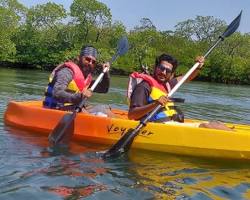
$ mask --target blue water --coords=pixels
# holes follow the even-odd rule
[[[48,72],[0,69],[0,191],[0,200],[17,199],[23,200],[30,199],[89,199],[93,200],[100,199],[173,199],[182,200],[193,199],[197,200],[220,199],[250,199],[250,175],[249,162],[243,162],[227,160],[217,160],[174,155],[145,151],[133,150],[126,156],[112,160],[104,161],[98,157],[95,152],[108,148],[107,147],[73,141],[69,152],[58,152],[48,153],[47,148],[48,144],[46,136],[5,126],[3,122],[3,116],[7,103],[11,100],[41,100],[47,82]],[[175,96],[186,98],[186,103],[181,106],[187,117],[250,124],[250,87],[195,82],[182,86]],[[125,91],[127,78],[113,76],[111,89],[108,95],[96,95],[91,101],[96,104],[101,103],[109,104],[114,107],[126,109]]]

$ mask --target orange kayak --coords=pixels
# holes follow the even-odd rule
[[[137,148],[156,151],[187,155],[196,156],[239,159],[250,159],[250,126],[237,124],[226,124],[230,127],[234,127],[234,131],[229,131],[204,128],[199,128],[191,125],[197,123],[197,120],[189,120],[181,124],[172,124],[150,123],[140,131],[140,134],[135,139],[131,148]],[[125,133],[131,128],[135,128],[139,122],[137,121],[127,119],[127,112],[122,110],[115,110],[114,108],[113,112],[118,118],[111,118],[82,113],[78,113],[74,122],[74,132],[73,139],[89,142],[112,145]],[[5,123],[8,125],[17,127],[23,129],[29,130],[35,133],[43,133],[48,135],[53,129],[66,112],[62,111],[42,108],[42,101],[15,102],[13,101],[8,104],[8,106],[4,116]]]

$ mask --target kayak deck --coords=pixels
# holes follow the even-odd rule
[[[246,125],[232,124],[226,124],[230,127],[234,127],[234,131],[229,131],[203,128],[174,124],[148,123],[146,127],[143,128],[133,142],[132,148],[137,148],[155,151],[165,152],[186,155],[223,158],[246,159],[250,159],[250,126]],[[112,118],[90,115],[92,114],[78,113],[74,122],[74,133],[73,138],[87,142],[91,142],[111,145],[130,129],[136,127],[139,122],[134,120],[128,120],[126,111],[113,109],[113,111],[117,118]],[[31,131],[35,133],[44,133],[48,135],[53,129],[66,112],[62,111],[42,108],[42,102],[40,101],[16,102],[12,101],[8,105],[4,118],[7,125],[13,126]],[[189,124],[193,122],[197,122],[197,120],[186,120]]]

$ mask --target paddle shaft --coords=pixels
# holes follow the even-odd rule
[[[115,156],[120,154],[121,153],[128,151],[135,137],[138,135],[140,131],[147,123],[162,107],[163,106],[159,104],[149,114],[146,118],[142,119],[135,129],[126,133],[119,139],[117,143],[113,145],[110,149],[103,154],[103,158],[106,158]],[[206,53],[203,57],[206,58],[214,49],[220,42],[224,40],[224,38],[229,36],[234,33],[237,29],[240,23],[241,16],[242,10],[239,15],[233,20],[227,28],[225,32],[221,35],[215,43]],[[196,62],[194,65],[183,77],[168,94],[167,96],[168,98],[172,96],[185,81],[189,78],[192,73],[196,70],[200,63]]]
[[[82,108],[84,105],[87,98],[86,96],[85,96],[78,105],[77,105],[72,113],[68,113],[64,115],[64,116],[58,123],[49,136],[49,141],[52,145],[56,145],[61,140],[62,142],[65,138],[69,138],[66,140],[69,140],[73,133],[74,120],[78,112],[81,112]],[[129,47],[127,37],[123,36],[119,41],[117,46],[117,50],[115,54],[110,61],[109,64],[111,67],[112,62],[119,56],[123,55],[128,51]],[[102,79],[105,73],[108,71],[109,67],[105,67],[102,72],[97,78],[89,90],[93,92]]]
[[[128,150],[132,144],[132,143],[134,139],[139,133],[142,128],[146,126],[147,122],[155,115],[157,114],[162,107],[162,105],[161,104],[157,105],[144,119],[143,118],[140,122],[132,132],[127,133],[115,144],[105,153],[104,152],[103,158],[106,158],[114,156],[124,152]],[[170,98],[177,90],[190,76],[197,68],[200,64],[199,62],[198,62],[194,64],[194,65],[183,77],[174,87],[168,94],[167,97]],[[205,59],[212,51],[223,39],[224,38],[220,37],[219,38],[216,42],[207,52],[204,56]]]
[[[105,73],[107,72],[109,68],[107,67],[105,67],[102,72],[97,78],[89,90],[93,92],[96,87],[100,82],[102,79]],[[85,102],[87,98],[85,96],[83,99],[75,109],[74,112],[80,112],[85,103]],[[110,66],[111,66],[111,65],[118,56],[119,54],[119,52],[116,52],[116,53],[109,62]]]
[[[118,44],[118,48],[115,54],[114,54],[109,62],[110,67],[112,64],[116,59],[119,55],[121,55],[125,54],[128,50],[129,47],[127,37],[126,38],[125,36],[120,39]],[[93,92],[96,87],[102,79],[104,75],[108,70],[110,68],[106,67],[105,67],[102,72],[95,81],[89,90]],[[82,101],[78,104],[73,112],[80,112],[85,103],[85,102],[87,98],[85,96]]]
[[[168,94],[167,96],[168,98],[172,96],[179,88],[190,76],[197,68],[200,64],[199,62],[198,62],[193,65],[193,66],[183,77],[174,87]],[[140,121],[140,124],[137,126],[141,128],[145,126],[148,121],[162,108],[162,105],[160,104],[156,106],[153,111],[151,111],[149,115],[147,117]],[[207,52],[204,56],[205,59],[212,51],[223,39],[220,36],[219,38],[216,42]],[[135,136],[138,135],[139,131],[135,131],[137,132],[134,132]],[[136,128],[137,130],[137,127]]]
[[[220,42],[224,40],[225,37],[228,37],[235,32],[239,25],[240,20],[242,11],[240,13],[234,20],[227,28],[225,32],[220,36],[219,36],[218,40],[213,44],[205,54],[203,57],[205,58],[218,46]],[[179,88],[190,76],[197,68],[198,67],[200,63],[198,62],[193,65],[193,66],[184,76],[174,87],[168,94],[167,97],[171,97]],[[159,105],[158,106],[141,122],[142,124],[143,122],[145,127],[145,123],[150,120],[161,108],[163,106]]]
[[[81,112],[82,108],[84,105],[87,98],[88,97],[84,97],[81,101],[76,107],[73,112],[72,112],[70,121],[72,121],[69,124],[75,119],[76,115],[76,113]],[[90,91],[94,91],[94,90],[98,84],[99,84],[102,79],[104,75],[108,70],[110,68],[106,67],[105,67],[102,72],[97,78],[93,84],[90,89]],[[56,145],[61,139],[65,133],[65,132],[63,129],[58,136],[53,140]],[[110,65],[111,65],[114,60],[118,57],[119,53],[118,51],[112,58],[110,62],[109,61]],[[69,127],[67,126],[63,127],[65,128],[65,129]]]
[[[233,20],[227,28],[225,32],[221,35],[219,37],[215,43],[209,49],[205,54],[203,57],[206,58],[218,45],[221,41],[223,41],[225,37],[228,37],[236,31],[239,25],[241,17],[242,11],[241,11],[239,15]],[[198,62],[193,65],[193,66],[184,76],[174,87],[168,94],[167,97],[171,97],[179,88],[190,76],[195,70],[196,70],[200,63]],[[161,105],[158,105],[141,123],[145,123],[144,124],[149,120],[161,109]]]

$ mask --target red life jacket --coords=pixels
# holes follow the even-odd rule
[[[73,77],[71,82],[68,84],[67,89],[73,93],[80,92],[78,91],[82,91],[87,88],[88,88],[91,83],[92,79],[92,78],[91,74],[88,75],[86,79],[85,78],[79,66],[72,62],[64,62],[66,63],[60,65],[54,69],[49,78],[49,83],[45,93],[45,99],[43,103],[44,107],[51,108],[56,108],[64,106],[65,104],[60,103],[54,98],[53,97],[53,90],[55,81],[54,80],[56,74],[61,68],[66,67],[70,68],[71,69],[73,73]]]
[[[68,67],[69,68],[73,71],[73,78],[71,82],[69,83],[68,88],[70,90],[75,92],[82,91],[84,90],[82,89],[88,88],[92,80],[92,76],[90,73],[85,80],[85,78],[79,66],[72,62],[66,62],[62,65],[59,65],[52,73],[53,78],[54,76],[53,72],[55,73],[64,66]]]
[[[171,90],[170,84],[167,82],[165,86],[165,87],[161,84],[160,84],[151,76],[143,73],[133,72],[134,73],[130,74],[129,82],[127,92],[127,97],[130,99],[132,93],[136,85],[143,81],[144,80],[149,83],[149,84],[151,88],[154,87],[158,88],[167,95]]]

